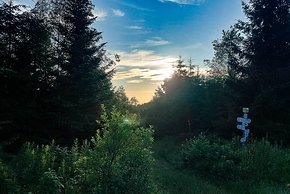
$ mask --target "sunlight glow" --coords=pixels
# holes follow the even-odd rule
[[[174,71],[173,68],[168,68],[166,69],[161,69],[160,72],[160,76],[158,76],[157,75],[156,80],[161,81],[165,80],[166,79],[171,77]]]

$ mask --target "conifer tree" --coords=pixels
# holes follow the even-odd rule
[[[16,60],[15,55],[16,46],[15,45],[19,41],[17,37],[17,30],[18,32],[17,24],[21,18],[15,13],[20,10],[19,6],[12,5],[12,2],[7,3],[3,2],[0,6],[0,67],[0,101],[0,126],[1,140],[5,139],[10,135],[5,135],[8,131],[9,126],[11,126],[13,122],[12,113],[13,104],[17,103],[16,102],[13,97],[12,92],[12,88],[14,84],[14,81],[12,82],[17,75],[17,73],[14,69],[14,65]]]
[[[50,36],[44,22],[36,17],[31,13],[27,11],[20,11],[21,5],[14,5],[12,1],[8,3],[3,3],[0,7],[0,11],[1,29],[0,33],[1,45],[0,57],[1,69],[0,77],[1,95],[1,121],[6,125],[3,127],[5,136],[12,136],[17,137],[25,141],[33,136],[38,136],[41,132],[41,125],[43,125],[44,118],[45,102],[47,98],[47,93],[52,86],[53,78],[51,73],[52,69],[52,65],[50,62],[50,53],[49,49],[50,45]]]
[[[243,3],[243,7],[245,14],[248,19],[248,22],[240,22],[238,26],[244,33],[246,37],[244,44],[244,56],[248,62],[248,75],[251,80],[262,90],[270,86],[288,81],[289,81],[289,74],[285,75],[285,71],[290,73],[290,19],[290,12],[289,14],[290,4],[289,0],[250,0],[249,3]]]
[[[224,31],[223,30],[221,39],[220,39],[213,41],[214,56],[212,60],[210,61],[205,61],[210,70],[211,75],[216,77],[230,79],[230,80],[235,79],[243,78],[245,75],[242,57],[241,56],[242,50],[242,46],[243,38],[240,34],[240,33],[235,27],[231,27],[231,29],[226,31]]]
[[[56,35],[55,40],[61,52],[58,54],[60,75],[57,80],[57,92],[59,95],[60,104],[59,115],[59,128],[69,135],[82,137],[94,132],[97,116],[100,111],[100,104],[106,104],[110,100],[112,93],[110,79],[110,72],[108,70],[112,64],[109,60],[105,62],[105,43],[99,43],[102,37],[100,32],[91,27],[96,18],[93,14],[94,6],[90,0],[67,0],[56,2],[54,16],[58,20],[55,20]]]
[[[266,136],[267,133],[271,139],[289,141],[290,125],[289,118],[290,94],[290,35],[290,0],[251,0],[247,3],[243,3],[243,8],[248,21],[246,22],[239,22],[238,26],[244,34],[245,38],[243,44],[244,49],[242,57],[247,61],[246,70],[247,78],[245,81],[243,96],[250,99],[247,104],[252,105],[253,119],[256,121],[253,125],[258,136]]]

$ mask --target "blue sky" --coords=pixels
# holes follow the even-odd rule
[[[121,56],[121,61],[117,66],[117,72],[113,82],[116,86],[123,85],[129,97],[136,96],[142,103],[151,100],[155,90],[162,82],[163,79],[169,76],[172,71],[172,67],[180,55],[186,60],[191,57],[194,63],[203,68],[203,60],[212,58],[213,54],[212,41],[220,37],[222,30],[226,30],[238,20],[244,18],[240,0],[136,0],[95,0],[96,14],[100,16],[99,21],[95,23],[95,27],[99,30],[104,32],[103,35],[104,41],[108,42],[107,47],[111,53],[119,53]]]
[[[107,43],[107,49],[109,54],[118,53],[121,57],[121,62],[116,65],[116,73],[112,83],[116,86],[123,85],[129,97],[136,96],[141,103],[147,102],[152,99],[155,90],[162,81],[172,73],[172,66],[177,61],[178,56],[182,56],[185,60],[192,58],[194,63],[203,68],[203,60],[212,58],[213,54],[212,41],[221,37],[222,30],[226,30],[239,19],[244,19],[240,0],[93,0],[95,7],[94,13],[99,17],[93,26],[98,30],[103,32],[103,41]],[[20,2],[32,2],[32,0],[17,0]]]

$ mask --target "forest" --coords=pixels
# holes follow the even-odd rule
[[[206,72],[202,72],[193,62],[180,56],[173,67],[175,71],[156,90],[150,102],[140,105],[135,97],[128,99],[124,87],[114,87],[112,80],[117,71],[115,67],[122,58],[117,53],[112,56],[107,50],[107,43],[102,41],[103,33],[91,25],[99,18],[94,13],[95,6],[91,0],[37,0],[32,8],[10,1],[1,1],[0,8],[0,193],[7,194],[27,193],[31,194],[118,193],[146,194],[187,193],[223,194],[232,193],[283,194],[290,193],[290,0],[246,0],[241,3],[245,20],[238,20],[228,29],[223,30],[219,39],[211,41],[215,56],[211,59],[205,59]],[[237,117],[242,116],[244,107],[249,108],[249,115],[252,121],[249,125],[250,135],[245,143],[239,143],[243,132],[237,129]]]

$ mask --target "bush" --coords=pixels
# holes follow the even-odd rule
[[[264,140],[260,142],[256,141],[248,145],[246,150],[244,150],[243,155],[243,159],[241,165],[244,177],[248,177],[250,176],[252,180],[259,181],[264,180],[272,182],[281,183],[288,183],[290,179],[290,153],[288,150],[284,150],[276,146],[271,145],[268,141]]]
[[[64,148],[57,146],[53,143],[45,146],[35,146],[31,144],[27,144],[16,159],[14,165],[16,177],[21,187],[20,193],[54,193],[142,193],[152,193],[154,189],[152,174],[152,169],[154,161],[152,155],[151,148],[153,141],[153,132],[151,128],[142,128],[138,126],[138,123],[134,117],[124,117],[114,110],[111,115],[103,114],[101,118],[102,129],[98,130],[96,136],[89,141],[84,141],[80,146],[77,140],[72,148]]]
[[[19,189],[14,176],[12,170],[7,166],[0,160],[0,190],[2,194],[15,193],[19,190],[17,189]]]
[[[288,183],[290,179],[290,154],[289,150],[282,149],[276,146],[271,145],[269,142],[264,140],[259,142],[257,141],[250,143],[245,147],[242,148],[235,145],[234,142],[224,142],[222,143],[215,140],[210,140],[204,136],[200,136],[187,141],[183,146],[182,144],[182,155],[184,168],[185,167],[192,170],[199,174],[211,179],[218,180],[226,180],[239,179],[257,182]]]
[[[239,164],[241,161],[241,154],[239,150],[229,143],[222,144],[220,143],[211,141],[207,138],[203,136],[200,136],[187,141],[183,146],[182,144],[182,154],[184,165],[187,168],[191,169],[195,171],[199,174],[204,176],[208,178],[212,178],[217,180],[232,179],[238,176],[238,174],[240,171]]]

